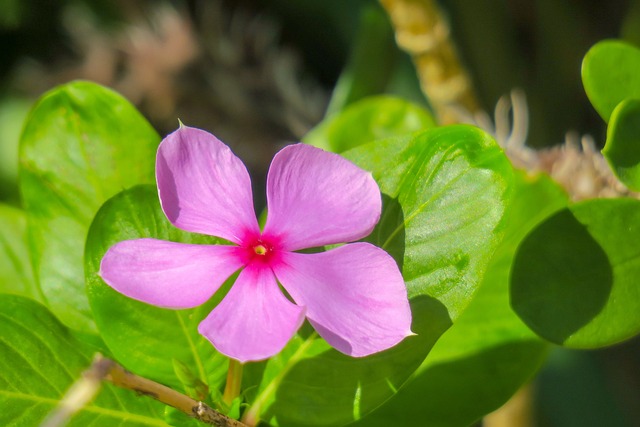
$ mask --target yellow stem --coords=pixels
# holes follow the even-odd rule
[[[392,20],[398,45],[412,56],[423,91],[429,99],[442,124],[448,124],[458,122],[460,118],[460,109],[466,110],[467,114],[477,112],[478,105],[471,81],[461,62],[450,36],[449,26],[435,0],[379,0]]]

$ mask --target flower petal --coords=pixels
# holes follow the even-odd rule
[[[101,262],[100,275],[106,283],[119,292],[131,298],[161,307],[178,309],[195,307],[207,301],[225,280],[242,266],[241,257],[237,255],[239,247],[233,246],[216,246],[185,244],[152,239],[138,239],[120,242],[111,247],[104,256]]]
[[[231,151],[227,146],[211,134],[199,129],[181,126],[178,130],[167,136],[161,143],[158,150],[156,162],[156,177],[162,209],[173,225],[186,231],[207,234],[223,238],[240,244],[247,234],[255,235],[260,233],[254,209],[250,178],[244,164]]]
[[[305,310],[287,300],[279,288],[272,271],[268,266],[254,263],[243,270],[229,292],[222,301],[198,327],[199,332],[209,340],[218,351],[241,362],[256,361],[266,359],[280,352],[303,323]]]
[[[281,243],[282,248],[289,251],[357,240],[369,234],[379,219],[381,211],[381,197],[379,189],[371,174],[338,155],[305,144],[298,144],[286,147],[276,154],[271,164],[267,179],[268,214],[264,235]]]
[[[320,335],[339,351],[352,356],[359,357],[382,351],[395,345],[411,334],[411,313],[404,281],[394,260],[383,250],[367,243],[352,243],[325,252],[312,254],[290,253],[282,254],[281,261],[273,266],[277,278],[297,304],[306,306],[308,318]]]

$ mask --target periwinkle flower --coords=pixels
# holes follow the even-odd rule
[[[205,303],[233,273],[242,269],[227,295],[199,325],[198,330],[222,353],[241,362],[261,360],[277,354],[298,330],[306,316],[319,334],[337,350],[355,357],[365,356],[392,347],[411,333],[411,314],[404,282],[396,263],[385,251],[368,243],[349,243],[320,253],[299,253],[303,249],[356,241],[368,235],[379,220],[381,209],[380,190],[371,175],[340,156],[303,144],[287,146],[274,156],[267,178],[267,220],[262,232],[255,215],[249,174],[241,161],[216,137],[202,130],[183,126],[160,142],[156,161],[156,177],[162,209],[171,223],[182,230],[215,236],[228,240],[233,245],[202,245],[178,243],[146,238],[120,242],[110,248],[102,260],[100,274],[106,283],[124,295],[160,307],[178,309],[191,308]],[[278,283],[286,290],[293,302],[280,290]]]

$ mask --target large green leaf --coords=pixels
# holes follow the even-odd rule
[[[626,42],[615,40],[606,40],[598,43],[591,48],[585,56],[582,65],[582,77],[584,88],[593,106],[603,119],[608,122],[613,111],[618,104],[628,98],[640,98],[640,75],[638,71],[640,67],[640,50]]]
[[[124,240],[149,237],[186,243],[217,243],[214,238],[184,232],[172,226],[161,211],[156,187],[152,185],[142,185],[126,190],[110,199],[98,212],[91,226],[86,244],[85,263],[88,296],[96,323],[104,341],[117,359],[127,368],[138,374],[177,388],[183,386],[174,370],[173,358],[192,369],[195,375],[211,387],[218,387],[223,381],[227,366],[227,359],[215,351],[212,345],[197,332],[197,324],[211,311],[211,303],[191,310],[171,310],[158,308],[123,296],[104,283],[98,275],[101,259],[110,246]]]
[[[618,178],[628,187],[636,191],[640,191],[640,99],[629,99],[620,103],[615,109],[612,114],[607,131],[607,141],[602,153],[607,160]]]
[[[37,426],[60,401],[69,387],[80,377],[82,371],[91,365],[94,350],[74,338],[67,329],[43,306],[32,300],[14,295],[0,294],[0,409],[0,425],[10,427]],[[84,427],[89,425],[133,427],[151,426],[168,427],[161,419],[164,405],[149,398],[137,396],[133,391],[119,389],[105,384],[98,397],[75,415],[68,426]]]
[[[105,200],[123,189],[140,183],[153,182],[155,153],[160,138],[135,108],[119,95],[98,85],[86,82],[73,82],[59,87],[46,94],[36,105],[28,117],[21,139],[20,154],[20,188],[28,217],[30,250],[36,278],[50,308],[64,323],[75,328],[90,331],[95,330],[84,289],[83,260],[84,243],[89,225],[95,213]]]
[[[544,176],[529,178],[519,172],[513,204],[509,211],[509,222],[505,236],[492,259],[477,295],[466,310],[454,324],[438,341],[424,362],[405,386],[388,402],[355,425],[364,427],[389,426],[411,426],[419,419],[424,427],[463,427],[469,425],[482,416],[498,408],[537,370],[546,354],[546,345],[531,331],[527,328],[512,310],[509,303],[509,276],[512,260],[518,244],[530,229],[553,212],[565,206],[567,197],[557,185]]]
[[[332,152],[340,153],[363,144],[377,140],[400,136],[434,127],[435,123],[430,113],[424,109],[402,99],[388,96],[378,96],[365,99],[351,105],[340,114],[328,118],[306,135],[302,141]]]
[[[430,130],[411,137],[383,141],[358,147],[344,155],[362,167],[371,171],[382,189],[384,206],[381,220],[368,240],[388,251],[400,265],[407,285],[414,319],[412,328],[417,334],[394,348],[373,356],[357,359],[344,356],[304,335],[293,341],[287,354],[268,363],[276,363],[283,372],[269,376],[269,364],[253,405],[262,406],[262,417],[280,425],[342,425],[360,418],[381,404],[392,395],[421,363],[437,339],[461,313],[474,295],[491,256],[502,236],[503,216],[511,194],[512,169],[504,154],[491,138],[476,128],[456,126]]]
[[[24,211],[0,203],[0,292],[15,293],[37,299],[42,298],[34,281],[27,246],[27,238],[26,217]]]
[[[640,201],[631,199],[601,199],[578,203],[557,213],[538,226],[523,241],[515,257],[511,281],[511,301],[514,309],[527,325],[541,336],[555,343],[574,348],[592,348],[610,345],[631,337],[640,332],[640,288],[636,285],[640,273]]]

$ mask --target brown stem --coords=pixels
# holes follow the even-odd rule
[[[106,380],[119,387],[131,390],[143,395],[151,397],[167,405],[171,406],[204,423],[218,427],[248,427],[244,424],[214,410],[205,404],[158,383],[131,373],[127,371],[120,365],[111,359],[105,358],[101,355],[97,355],[90,368],[83,373],[83,377],[74,384],[61,401],[55,411],[50,414],[40,427],[56,427],[64,425],[69,418],[94,398],[98,391],[102,380]]]

